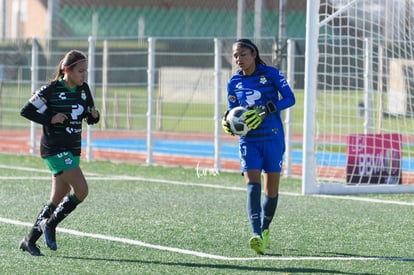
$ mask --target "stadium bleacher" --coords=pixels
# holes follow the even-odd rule
[[[97,13],[98,19],[98,36],[115,37],[121,37],[136,36],[138,33],[138,22],[140,18],[144,24],[144,36],[165,37],[233,37],[236,32],[237,14],[236,10],[228,10],[192,9],[176,8],[166,9],[149,7],[143,8],[119,7],[107,7],[109,6],[97,7],[74,6],[70,7],[63,7],[61,11],[61,18],[66,27],[74,37],[85,36],[90,36],[92,27],[92,16]],[[305,24],[306,16],[305,12],[292,11],[287,14],[287,36],[292,37],[303,38],[305,35]],[[278,18],[277,14],[273,12],[265,11],[263,15],[263,22],[262,35],[265,37],[271,37],[275,36],[277,32]],[[254,26],[254,12],[249,10],[246,14],[246,26],[245,30],[246,36],[253,36]]]

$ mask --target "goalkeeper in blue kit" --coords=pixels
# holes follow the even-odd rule
[[[57,250],[56,237],[56,226],[74,210],[88,195],[88,186],[84,176],[79,166],[80,160],[82,135],[82,121],[85,120],[89,124],[96,124],[99,120],[99,112],[95,109],[92,95],[88,85],[85,81],[87,73],[87,62],[86,57],[81,51],[73,50],[67,53],[58,65],[55,79],[35,92],[21,110],[20,114],[27,119],[42,125],[43,129],[40,145],[40,153],[52,174],[52,185],[49,203],[42,208],[33,226],[26,237],[20,243],[20,249],[34,256],[43,256],[36,242],[43,233],[47,246],[52,250]]]
[[[243,106],[249,110],[243,114],[245,122],[251,130],[244,136],[240,136],[239,149],[241,170],[247,185],[247,211],[253,235],[248,242],[250,246],[257,254],[265,254],[265,249],[269,247],[269,226],[275,214],[278,202],[279,185],[285,148],[284,131],[280,111],[295,105],[295,97],[285,78],[275,67],[267,66],[260,57],[258,47],[249,39],[239,39],[233,45],[232,50],[233,60],[240,69],[228,80],[227,89],[228,109],[223,117],[222,124],[224,131],[229,134],[233,135],[226,118],[229,111],[236,106]],[[263,204],[261,204],[261,195],[262,191],[261,180],[263,174],[263,189],[264,193]]]

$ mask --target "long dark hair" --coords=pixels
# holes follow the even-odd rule
[[[56,70],[56,74],[54,78],[54,81],[56,81],[60,79],[60,78],[64,76],[64,69],[73,67],[73,66],[82,61],[86,61],[86,55],[80,51],[78,50],[72,50],[68,52],[67,52],[64,57],[59,63]]]
[[[247,39],[239,39],[232,45],[250,49],[252,52],[256,52],[256,56],[255,61],[256,67],[259,63],[260,64],[266,65],[266,64],[260,57],[259,50],[258,48],[251,40]]]

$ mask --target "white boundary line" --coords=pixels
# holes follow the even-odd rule
[[[60,228],[55,229],[59,232],[70,234],[75,236],[84,237],[122,243],[164,251],[166,251],[199,257],[217,260],[232,261],[305,261],[380,261],[378,260],[387,261],[414,261],[414,258],[390,257],[343,257],[339,256],[331,257],[314,257],[310,256],[292,257],[263,256],[251,257],[229,257],[201,252],[165,246],[151,244],[140,241],[124,238],[108,236],[101,234],[87,233],[75,230]],[[14,225],[30,227],[32,226],[32,224],[4,218],[0,218],[0,222]]]
[[[45,169],[41,169],[28,167],[15,166],[5,165],[1,165],[0,163],[0,168],[5,169],[22,171],[35,172],[42,173],[46,173],[50,175],[49,179],[51,177],[51,173],[50,170]],[[99,174],[91,173],[85,173],[85,175],[95,176]],[[12,179],[13,179],[13,177],[9,177]]]
[[[87,176],[87,180],[111,181],[115,180],[130,181],[139,181],[161,183],[185,186],[195,186],[200,187],[220,189],[240,191],[245,191],[245,188],[241,187],[198,183],[177,181],[161,179],[130,176],[121,175],[113,176],[99,174],[93,173],[85,173],[85,176]],[[347,196],[331,195],[311,195],[316,197],[332,199],[351,200],[356,201],[360,201],[372,203],[387,204],[403,205],[410,206],[414,206],[414,202],[393,201],[389,200],[384,200],[368,198],[346,195]],[[33,168],[23,167],[10,166],[6,165],[0,165],[0,168],[13,170],[28,171],[46,173],[50,174],[50,171]],[[11,176],[0,176],[0,180],[14,180],[35,179],[40,180],[44,179],[48,179],[51,177],[31,176],[21,176],[17,177]],[[283,195],[294,196],[303,196],[299,193],[287,192],[279,192]]]

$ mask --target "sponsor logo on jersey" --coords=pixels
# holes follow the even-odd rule
[[[74,121],[75,120],[82,115],[84,111],[84,107],[82,105],[78,104],[76,105],[72,105],[72,108],[71,117]]]
[[[82,129],[77,129],[70,127],[66,127],[66,132],[69,134],[74,134],[82,132]]]
[[[62,100],[68,99],[67,98],[64,92],[61,92],[58,97]]]
[[[288,86],[288,82],[287,81],[283,75],[284,74],[280,73],[279,74],[281,78],[280,81],[282,88]]]
[[[246,102],[250,107],[250,105],[254,105],[256,104],[256,100],[260,100],[261,98],[261,92],[257,90],[247,90],[245,93],[246,98]]]

